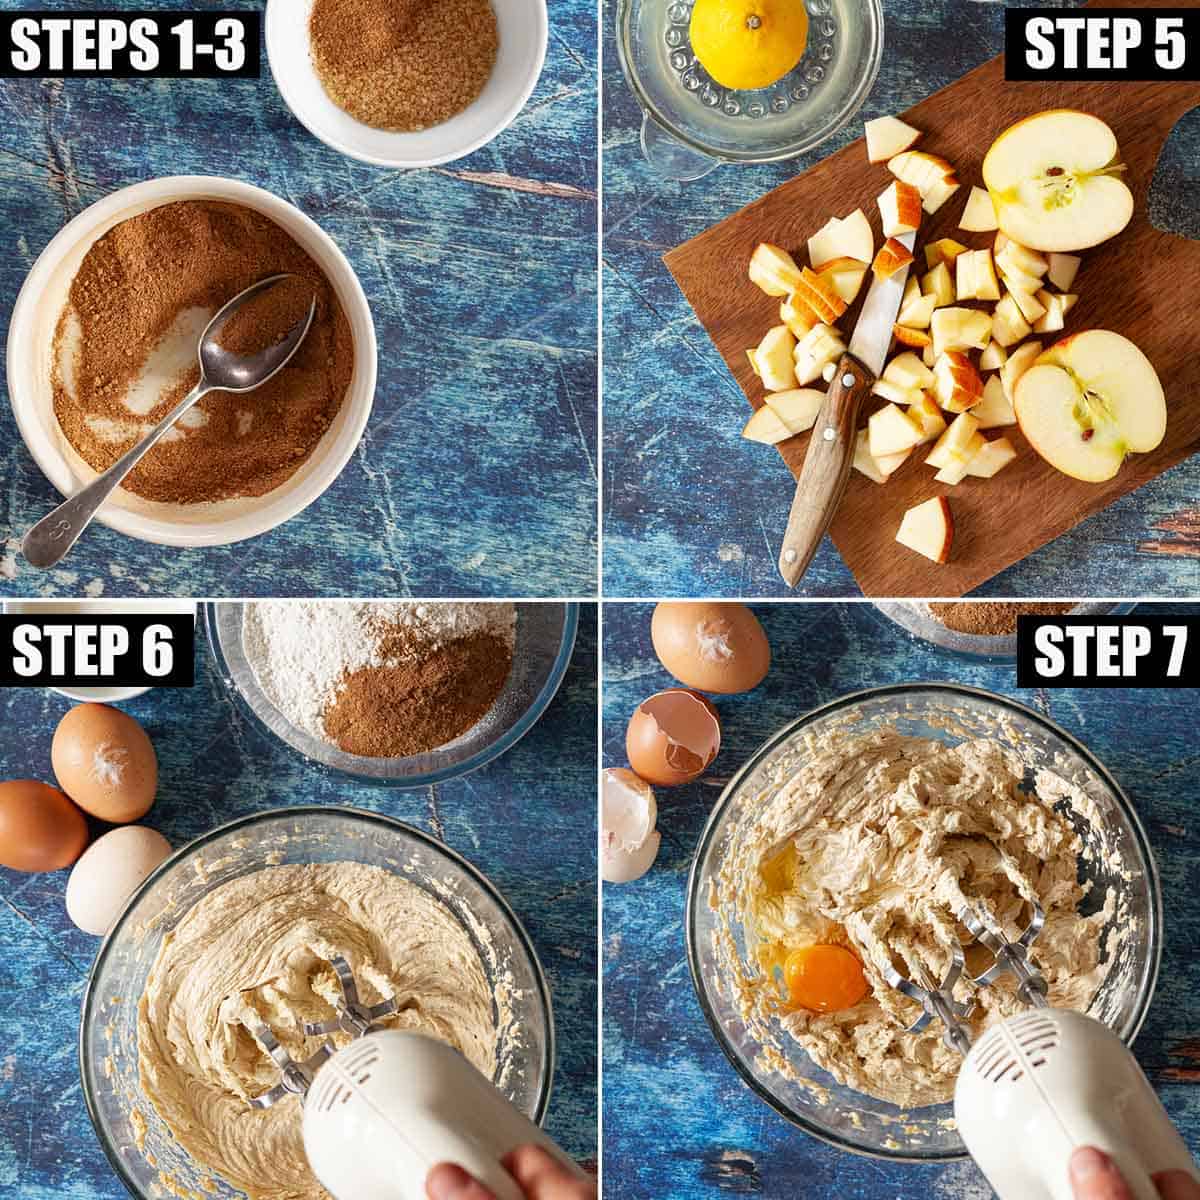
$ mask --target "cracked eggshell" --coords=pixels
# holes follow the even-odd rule
[[[747,606],[737,602],[659,602],[655,609],[651,624],[651,638],[656,655],[669,673],[688,687],[718,694],[729,694],[749,691],[758,685],[767,673],[772,659],[769,644],[759,621]]]
[[[608,769],[603,773],[601,825],[601,875],[606,882],[621,883],[633,881],[643,876],[654,862],[660,846],[661,836],[655,830],[657,807],[655,796],[649,785],[632,771],[625,768]]]
[[[659,786],[677,786],[698,778],[714,760],[720,748],[721,730],[717,711],[706,697],[686,689],[669,689],[652,696],[638,706],[629,722],[626,739],[627,756],[634,771],[645,781]]]

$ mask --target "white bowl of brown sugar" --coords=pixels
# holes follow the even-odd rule
[[[155,448],[100,512],[98,520],[119,532],[153,543],[183,546],[228,544],[266,532],[306,509],[333,483],[357,447],[372,406],[376,376],[376,339],[368,301],[350,264],[329,236],[298,209],[267,191],[227,178],[189,176],[157,179],[122,189],[91,206],[62,229],[38,258],[18,296],[8,334],[7,367],[10,400],[20,433],[39,467],[64,496],[90,481],[146,432],[190,382],[200,330],[221,302],[258,279],[284,271],[298,274],[313,287],[319,306],[311,331],[291,364],[263,388],[241,396],[214,392]]]
[[[490,142],[514,120],[527,103],[540,77],[547,49],[548,23],[546,0],[306,0],[269,0],[266,17],[266,41],[271,68],[281,95],[296,117],[319,139],[345,155],[379,166],[402,168],[427,167],[462,158]]]

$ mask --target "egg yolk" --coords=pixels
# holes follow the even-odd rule
[[[862,1000],[868,991],[868,984],[860,961],[852,952],[839,945],[811,945],[791,952],[784,963],[784,978],[790,1003],[794,1007],[825,1013],[851,1008]]]

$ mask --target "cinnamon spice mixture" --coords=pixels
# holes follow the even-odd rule
[[[928,608],[935,618],[949,628],[958,632],[979,636],[1008,636],[1016,633],[1018,616],[1050,616],[1070,613],[1076,606],[1075,602],[1044,602],[1040,603],[961,601],[957,602],[929,603]]]
[[[348,321],[324,273],[288,233],[260,213],[238,205],[206,200],[165,204],[120,223],[92,245],[73,280],[56,335],[53,383],[55,416],[73,449],[97,472],[105,470],[159,421],[199,380],[196,351],[201,332],[216,310],[259,279],[286,272],[300,277],[300,283],[276,286],[227,323],[220,339],[225,348],[253,352],[281,339],[317,293],[317,312],[306,339],[285,368],[262,387],[240,396],[216,391],[200,401],[126,479],[124,487],[149,501],[189,504],[263,495],[287,481],[311,454],[341,408],[353,374],[354,344]]]
[[[490,0],[315,0],[308,25],[314,69],[331,100],[356,120],[379,129],[410,132],[441,124],[462,111],[478,97],[493,72],[499,47],[498,27]]]

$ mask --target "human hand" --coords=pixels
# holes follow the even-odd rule
[[[538,1146],[526,1145],[517,1148],[503,1160],[503,1164],[519,1185],[527,1200],[597,1200],[597,1186],[592,1180],[569,1172]],[[426,1194],[430,1200],[495,1200],[494,1195],[462,1168],[454,1164],[444,1163],[433,1168],[426,1179]],[[1187,1194],[1167,1200],[1192,1200]]]
[[[1107,1155],[1092,1147],[1083,1147],[1074,1152],[1069,1165],[1070,1178],[1075,1200],[1134,1200],[1133,1196],[1115,1164]],[[1161,1200],[1200,1200],[1200,1185],[1186,1172],[1172,1171],[1155,1175],[1154,1181]]]

